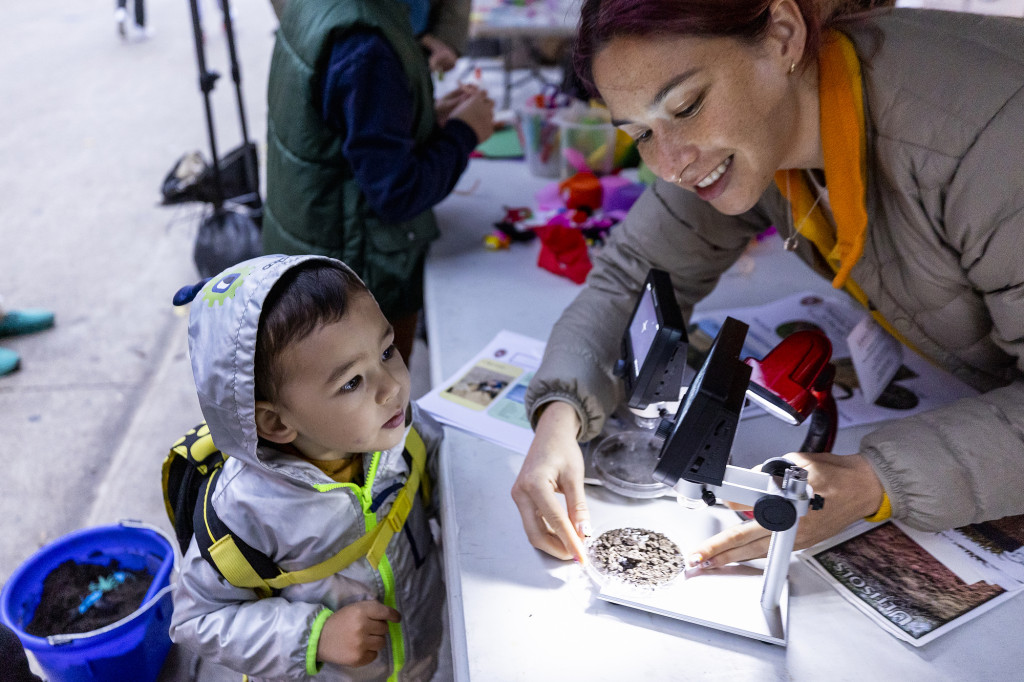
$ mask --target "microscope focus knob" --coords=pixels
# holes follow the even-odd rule
[[[763,527],[772,532],[789,530],[796,522],[798,516],[795,506],[787,499],[773,495],[765,495],[755,502],[753,510],[755,520]]]

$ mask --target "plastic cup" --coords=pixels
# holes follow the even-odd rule
[[[604,109],[579,107],[563,110],[556,118],[560,131],[560,175],[564,179],[582,171],[590,171],[599,176],[611,174],[615,169],[615,160],[617,129],[611,124],[609,113]]]
[[[516,124],[524,154],[530,172],[535,176],[554,178],[559,177],[560,167],[559,126],[555,119],[562,109],[538,107],[531,103],[526,103],[516,110]]]

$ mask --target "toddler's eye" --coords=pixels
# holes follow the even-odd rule
[[[362,381],[361,376],[356,376],[346,383],[341,387],[340,392],[349,392],[353,391],[358,388]]]
[[[397,350],[394,344],[391,344],[382,354],[382,358],[385,362],[390,359],[396,355]]]

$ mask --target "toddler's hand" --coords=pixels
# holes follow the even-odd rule
[[[479,89],[466,96],[464,100],[459,103],[452,112],[451,118],[461,120],[472,128],[478,139],[478,143],[481,143],[489,138],[494,132],[494,102],[488,96],[485,90]]]
[[[399,612],[374,600],[367,600],[351,604],[338,610],[325,621],[318,644],[317,657],[319,661],[357,667],[366,665],[374,661],[380,651],[385,645],[388,622],[399,622],[401,618]]]

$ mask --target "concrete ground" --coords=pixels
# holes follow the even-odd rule
[[[191,249],[203,204],[158,207],[162,180],[179,156],[194,149],[210,156],[188,1],[146,0],[147,22],[154,32],[147,40],[121,39],[115,31],[113,0],[53,0],[47,3],[9,2],[0,4],[0,287],[6,308],[44,307],[57,313],[55,328],[32,336],[0,338],[0,346],[20,353],[23,367],[0,381],[0,584],[34,551],[76,529],[133,518],[170,530],[161,495],[160,466],[170,444],[201,419],[187,356],[185,310],[172,307],[171,297],[180,286],[197,281]],[[234,0],[235,31],[249,132],[262,146],[266,127],[265,83],[276,20],[268,0]],[[238,110],[215,0],[200,0],[205,19],[208,68],[223,74],[211,96],[220,154],[240,144]],[[238,680],[239,676],[173,651],[162,680]],[[414,391],[426,391],[426,348],[420,347],[413,357]]]

